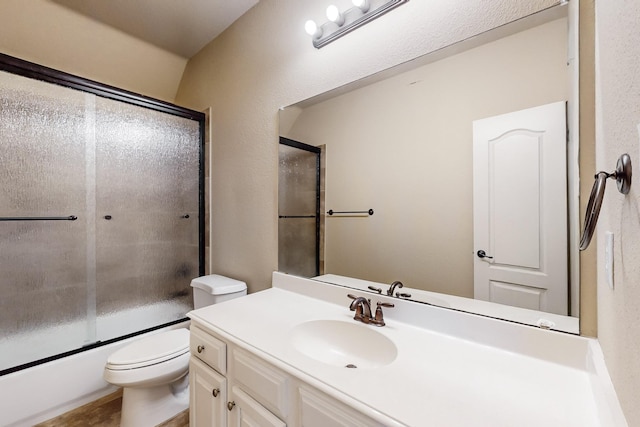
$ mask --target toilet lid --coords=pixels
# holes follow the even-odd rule
[[[132,369],[159,363],[179,356],[189,351],[189,330],[181,328],[160,333],[137,340],[115,352],[107,359],[107,367],[110,369]]]

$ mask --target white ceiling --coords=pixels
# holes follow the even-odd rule
[[[186,58],[190,58],[221,33],[260,0],[50,0],[56,3],[136,37]]]

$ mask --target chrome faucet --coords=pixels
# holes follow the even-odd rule
[[[390,287],[387,291],[387,295],[392,296],[394,295],[394,291],[396,287],[398,288],[402,288],[403,286],[403,284],[399,281],[394,281],[390,286]]]
[[[370,300],[363,297],[357,297],[351,294],[347,296],[353,300],[349,306],[350,310],[356,312],[354,320],[360,321],[366,324],[372,324],[380,327],[385,325],[382,309],[382,307],[394,307],[393,303],[377,302],[377,306],[375,314],[375,318],[372,314]]]

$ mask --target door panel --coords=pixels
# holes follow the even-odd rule
[[[560,102],[480,120],[474,122],[474,288],[475,298],[522,307],[566,315],[568,311],[567,187],[566,180],[566,102]],[[477,256],[480,250],[486,251],[487,257]]]
[[[490,234],[489,248],[492,255],[504,265],[537,269],[540,267],[540,247],[539,243],[540,223],[540,206],[539,193],[540,171],[540,156],[542,137],[540,133],[532,133],[524,131],[512,131],[500,137],[490,145],[489,167],[492,172],[489,177],[490,228],[495,231]]]
[[[286,424],[279,419],[239,388],[234,386],[232,387],[230,399],[235,404],[230,413],[230,426],[237,427],[286,427]]]
[[[190,391],[190,406],[189,410],[190,424],[193,427],[205,427],[216,426],[225,427],[227,424],[227,410],[226,406],[227,398],[227,382],[226,378],[220,375],[205,364],[191,356],[189,369]]]
[[[539,310],[541,306],[544,293],[543,289],[495,281],[490,281],[490,287],[491,301],[497,303],[521,307],[535,310]]]

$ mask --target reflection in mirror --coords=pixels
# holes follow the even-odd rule
[[[567,17],[555,15],[552,19],[489,42],[434,61],[423,58],[411,69],[403,64],[401,73],[385,72],[385,79],[347,91],[343,87],[335,97],[319,96],[286,108],[280,111],[280,136],[323,149],[322,226],[318,234],[323,248],[318,279],[361,289],[385,287],[397,280],[404,282],[403,292],[415,300],[532,324],[555,324],[554,329],[578,333],[577,308],[569,307],[570,292],[577,292],[577,283],[569,285],[569,253],[574,250],[567,237],[567,200],[565,103],[570,99],[571,74],[568,66]],[[484,122],[493,123],[499,115],[501,125],[484,135],[486,151],[480,163],[485,165],[484,205],[489,215],[478,220],[478,169],[478,130]],[[548,126],[562,134],[559,141],[549,142],[547,122],[521,125],[510,120],[551,105],[560,122]],[[323,215],[328,210],[338,211],[374,210],[375,214]],[[478,266],[495,270],[493,275],[480,274],[483,282],[478,285]],[[540,282],[540,276],[549,276],[550,269],[556,271],[549,284]],[[279,258],[294,248],[281,244]],[[303,275],[290,265],[285,272]],[[545,157],[551,148],[548,144],[554,144],[555,154]],[[533,281],[521,281],[523,275],[533,276]],[[550,229],[550,222],[560,223],[560,228]]]

